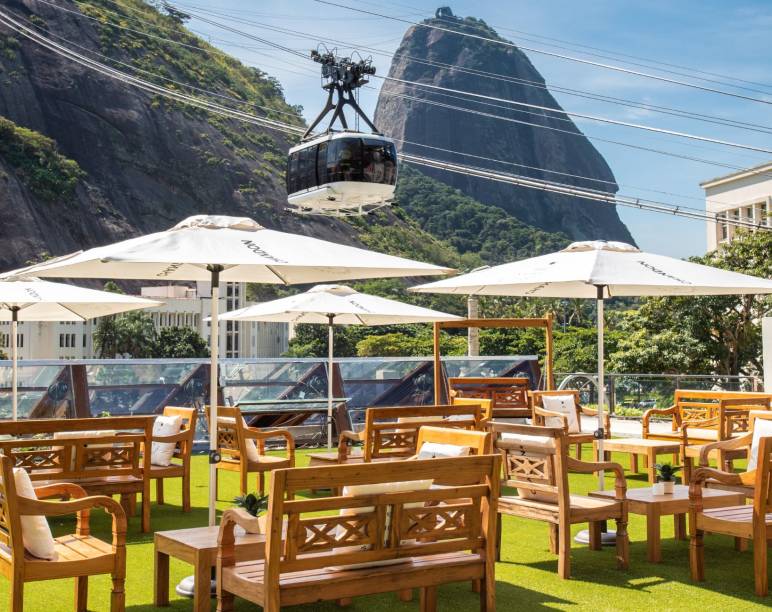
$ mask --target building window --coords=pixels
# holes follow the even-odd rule
[[[772,217],[770,217],[771,212],[769,201],[765,201],[760,204],[760,215],[759,222],[767,226],[772,227]]]
[[[727,212],[722,212],[717,214],[718,223],[720,236],[720,240],[724,241],[728,240],[729,234],[729,230],[727,222]]]
[[[64,343],[65,334],[60,333],[59,336],[59,346],[60,348],[64,348],[65,344]]]

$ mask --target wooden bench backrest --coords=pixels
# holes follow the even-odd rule
[[[539,407],[544,408],[542,400],[543,396],[573,396],[576,413],[577,423],[581,423],[581,410],[580,391],[569,389],[563,390],[537,391],[530,392],[532,415],[534,425],[544,425],[544,417],[535,413],[534,408]]]
[[[218,449],[223,457],[237,460],[246,459],[246,440],[244,436],[244,430],[246,426],[239,408],[234,406],[218,406],[217,411],[217,443]],[[207,424],[210,420],[209,406],[206,406]]]
[[[496,454],[470,457],[303,468],[280,469],[273,472],[267,520],[267,534],[265,552],[265,589],[278,589],[281,573],[463,551],[483,552],[495,535],[500,459]],[[440,489],[312,499],[295,499],[296,493],[313,487],[341,490],[346,486],[425,480],[448,486]],[[286,535],[282,537],[283,525],[286,521]]]
[[[490,399],[492,404],[493,415],[501,417],[520,415],[520,412],[529,411],[528,391],[530,390],[530,379],[523,377],[449,377],[448,382],[451,397],[456,397]]]
[[[675,391],[674,402],[676,409],[673,416],[673,428],[677,429],[692,424],[697,427],[720,429],[720,439],[726,439],[734,433],[745,432],[749,431],[749,424],[748,413],[752,410],[768,409],[772,408],[772,394],[749,392],[736,392],[693,390],[680,390]]]
[[[195,436],[197,417],[197,410],[194,408],[165,406],[163,410],[163,416],[180,416],[182,420],[182,425],[179,433],[186,432],[189,434],[184,441],[178,442],[175,446],[173,457],[185,460],[191,455]]]
[[[9,435],[15,438],[0,441],[0,451],[10,459],[14,467],[24,468],[33,480],[77,481],[82,479],[118,476],[134,476],[139,478],[150,470],[150,453],[141,453],[142,449],[150,446],[154,416],[120,417],[54,420],[50,419],[0,422],[0,435]],[[84,432],[83,436],[64,438],[54,438],[56,432]],[[95,438],[91,432],[101,430],[116,430],[115,434]]]
[[[409,457],[415,455],[419,428],[423,426],[434,426],[467,429],[480,429],[484,424],[480,403],[473,405],[371,407],[366,410],[364,434],[364,460],[368,462],[374,459]],[[408,421],[399,422],[400,417]]]
[[[419,452],[424,443],[434,443],[445,444],[464,447],[469,447],[472,455],[479,455],[490,454],[493,452],[492,443],[492,433],[485,431],[467,430],[455,428],[427,426],[422,426],[419,431],[416,448]]]
[[[569,495],[566,447],[563,428],[534,426],[495,422],[488,424],[493,436],[494,449],[502,455],[504,482],[506,486],[517,488],[521,497],[531,497],[568,506]],[[511,439],[503,434],[509,434],[516,437]]]

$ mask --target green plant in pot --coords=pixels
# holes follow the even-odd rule
[[[661,464],[655,464],[655,468],[657,472],[658,481],[654,486],[654,493],[659,495],[666,494],[673,494],[675,483],[676,483],[675,474],[682,468],[666,463]]]
[[[267,510],[269,497],[266,495],[257,495],[250,493],[243,496],[238,496],[233,500],[236,507],[244,508],[251,515],[259,519],[263,518],[262,516]],[[260,522],[260,530],[258,533],[265,530],[262,519]]]

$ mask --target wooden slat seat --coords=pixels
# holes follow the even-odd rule
[[[569,494],[570,514],[578,519],[574,522],[588,522],[588,515],[596,511],[603,514],[605,518],[613,518],[614,514],[619,512],[620,504],[615,500],[607,500],[578,495]],[[508,510],[514,513],[521,507],[553,513],[557,522],[559,513],[555,502],[542,501],[535,499],[529,499],[513,496],[502,496],[499,500],[500,511],[504,512]]]
[[[281,574],[278,587],[282,590],[282,604],[287,606],[335,599],[341,591],[352,591],[364,580],[369,586],[370,595],[429,586],[437,586],[452,581],[477,580],[484,576],[485,567],[484,556],[465,552],[455,552],[410,559],[403,563],[368,568],[350,569],[324,568]],[[260,592],[265,590],[264,561],[239,563],[223,572],[223,588],[237,593],[240,589],[253,587]],[[309,599],[309,589],[315,593],[316,599]]]

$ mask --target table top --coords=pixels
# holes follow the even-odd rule
[[[210,526],[185,529],[161,531],[155,533],[156,546],[160,542],[193,550],[216,551],[219,526]],[[266,539],[264,534],[245,533],[237,527],[235,531],[235,543],[236,547],[257,544],[263,544]]]
[[[663,440],[647,438],[616,438],[602,441],[606,450],[612,449],[616,449],[620,450],[637,447],[646,448],[656,448],[658,449],[671,448],[675,450],[680,450],[680,441],[676,440]]]
[[[687,512],[689,504],[689,487],[685,485],[675,485],[673,494],[654,495],[651,487],[634,488],[628,489],[626,494],[631,506],[631,511],[635,507],[642,506],[656,508],[662,513]],[[703,488],[703,504],[708,507],[714,507],[744,504],[745,496],[741,493],[726,490]],[[616,491],[612,490],[594,491],[589,493],[590,497],[614,498]]]

